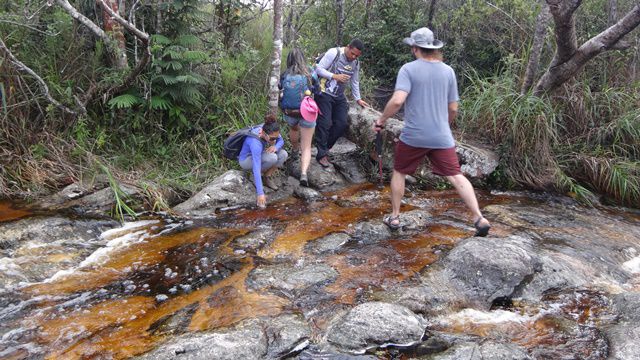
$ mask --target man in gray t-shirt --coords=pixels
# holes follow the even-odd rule
[[[453,137],[450,126],[453,122],[457,113],[459,99],[455,74],[451,67],[443,63],[439,49],[444,45],[441,41],[434,39],[433,33],[427,28],[421,28],[411,33],[411,37],[405,38],[403,42],[411,46],[411,50],[416,60],[402,66],[398,74],[394,94],[385,107],[383,114],[372,124],[376,133],[383,129],[388,118],[392,116],[404,105],[405,112],[404,119],[405,124],[395,148],[394,167],[391,183],[392,214],[385,217],[384,222],[392,229],[401,228],[400,213],[400,204],[404,195],[406,175],[413,174],[425,157],[429,158],[433,173],[445,177],[455,188],[473,215],[473,219],[476,230],[475,236],[487,236],[491,224],[482,216],[472,185],[460,170]]]

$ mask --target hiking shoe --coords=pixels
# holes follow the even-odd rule
[[[304,187],[309,187],[309,184],[307,174],[302,174],[300,177],[300,185]]]
[[[265,186],[275,191],[277,191],[279,188],[275,181],[272,177],[265,177],[265,178],[263,181],[264,186]]]
[[[327,168],[331,166],[331,164],[327,156],[325,156],[317,160],[320,165],[324,168]]]

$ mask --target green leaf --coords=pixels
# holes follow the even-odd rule
[[[155,44],[168,45],[172,43],[171,39],[159,34],[155,34],[151,36],[152,40],[153,43]]]
[[[143,101],[139,97],[131,94],[123,94],[118,96],[111,99],[108,104],[112,109],[114,108],[121,109],[126,108],[130,108],[135,105],[140,103]]]
[[[150,105],[151,109],[158,110],[169,110],[173,106],[171,101],[162,97],[156,96],[152,96],[150,100]]]

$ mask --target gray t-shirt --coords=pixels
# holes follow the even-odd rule
[[[407,91],[408,95],[404,107],[404,120],[405,124],[399,139],[406,144],[415,147],[441,149],[454,147],[455,144],[448,120],[448,104],[459,100],[456,77],[453,68],[441,62],[431,62],[419,59],[402,66],[398,74],[395,90]]]
[[[339,52],[337,48],[333,48],[328,50],[317,65],[316,70],[317,74],[321,77],[327,79],[325,85],[325,93],[326,93],[334,97],[340,97],[344,96],[345,84],[331,78],[333,74],[345,74],[350,76],[351,94],[356,101],[361,99],[359,87],[359,61],[355,60],[350,62],[344,53],[344,48],[340,48]],[[333,67],[331,66],[336,58],[336,56],[339,56]]]

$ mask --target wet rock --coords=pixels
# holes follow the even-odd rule
[[[477,144],[464,143],[456,142],[456,151],[460,160],[461,170],[464,174],[472,179],[480,179],[485,178],[496,169],[500,158],[492,151],[484,146]],[[370,126],[380,115],[379,111],[369,108],[361,108],[356,105],[350,105],[349,112],[350,125],[349,127],[348,138],[359,146],[364,149],[371,149],[373,145],[373,141],[375,134]],[[393,165],[393,155],[395,143],[399,137],[403,126],[403,121],[391,118],[387,121],[385,129],[382,130],[383,146],[383,167],[388,170],[392,169]],[[429,165],[421,165],[416,173],[417,177],[433,181],[436,177],[432,176]]]
[[[61,207],[68,202],[86,195],[97,189],[102,189],[109,184],[108,183],[92,184],[81,182],[76,182],[67,186],[58,192],[42,199],[35,204],[38,207],[46,209],[55,209]]]
[[[361,159],[359,155],[359,150],[354,143],[344,138],[340,138],[331,150],[332,162],[336,168],[349,183],[363,183],[367,181],[366,171],[361,167],[365,159]]]
[[[61,205],[62,208],[72,208],[81,213],[102,213],[111,210],[116,204],[116,199],[112,187],[108,187],[69,201]],[[129,206],[133,201],[139,201],[141,197],[139,189],[133,186],[125,184],[117,184],[124,195],[124,198]]]
[[[514,296],[529,301],[539,301],[545,292],[551,289],[576,288],[581,288],[588,285],[597,275],[594,270],[590,265],[578,259],[554,252],[548,251],[543,251],[539,258],[541,266],[539,271],[535,272],[530,280],[521,288],[514,292]]]
[[[188,327],[191,321],[192,316],[198,308],[199,304],[197,303],[193,303],[181,309],[170,315],[161,318],[149,327],[149,332],[158,336],[165,336],[184,332]],[[155,298],[157,299],[163,295],[159,295]]]
[[[352,231],[352,237],[356,240],[361,242],[364,244],[373,244],[387,239],[391,237],[392,233],[388,226],[387,226],[380,220],[373,220],[375,221],[362,222],[355,225]]]
[[[253,289],[261,289],[268,288],[283,291],[287,293],[294,291],[300,291],[308,287],[313,285],[329,283],[336,279],[338,274],[333,268],[324,264],[311,263],[298,265],[282,264],[259,266],[251,272],[247,280],[249,287]]]
[[[255,203],[255,189],[252,183],[245,177],[243,172],[238,170],[230,170],[225,173],[216,179],[199,192],[186,201],[174,207],[174,211],[187,215],[210,215],[214,213],[216,209],[239,205],[249,205]]]
[[[308,251],[314,254],[319,254],[331,252],[334,252],[338,250],[352,238],[348,234],[340,232],[341,233],[332,233],[326,236],[317,239],[310,242],[306,245],[307,251]]]
[[[297,197],[302,199],[306,201],[315,201],[324,198],[324,196],[319,192],[314,189],[309,187],[300,186],[295,189],[294,194]]]
[[[514,344],[500,343],[488,341],[481,344],[473,343],[465,343],[459,344],[449,349],[442,354],[437,355],[432,358],[434,360],[457,360],[461,359],[476,360],[533,360],[533,357],[529,356],[524,348]]]
[[[119,226],[116,221],[108,220],[80,220],[61,217],[32,217],[8,223],[0,223],[0,247],[3,251],[3,257],[0,261],[0,288],[9,287],[25,281],[30,282],[41,281],[51,276],[60,270],[67,269],[77,265],[86,255],[105,242],[98,237],[103,231]]]
[[[336,169],[334,165],[332,165],[325,169],[317,162],[313,153],[311,159],[307,173],[310,187],[322,191],[334,190],[345,186],[347,183],[341,174]],[[287,164],[287,170],[294,178],[299,179],[301,173],[300,168],[300,160],[299,158]]]
[[[380,358],[376,356],[370,355],[358,355],[344,354],[329,350],[325,350],[312,348],[305,350],[296,357],[297,360],[380,360]]]
[[[617,295],[613,300],[615,310],[618,314],[618,323],[606,331],[611,348],[610,359],[622,360],[623,359],[640,359],[640,293],[636,292]]]
[[[410,211],[401,213],[402,227],[403,231],[415,231],[423,229],[426,227],[431,219],[431,215],[427,212],[423,210],[414,210]]]
[[[237,238],[233,240],[231,244],[232,248],[237,249],[241,249],[247,251],[256,251],[263,247],[266,244],[270,243],[276,237],[277,233],[275,230],[269,227],[262,227],[253,231],[246,235]]]
[[[287,314],[265,321],[265,332],[267,336],[268,348],[267,358],[282,358],[294,353],[301,351],[309,345],[309,338],[311,335],[311,330],[308,324],[302,317],[297,315]]]
[[[389,345],[408,346],[421,341],[427,324],[424,319],[403,306],[379,302],[369,302],[357,306],[350,311],[334,325],[329,329],[327,338],[328,342],[340,349],[353,354],[362,354],[368,349],[380,347],[385,347]]]
[[[416,284],[403,284],[385,292],[376,293],[375,298],[382,301],[392,302],[406,307],[415,312],[430,315],[435,315],[453,311],[462,307],[467,302],[466,297],[458,288],[462,288],[463,284],[458,283],[453,274],[450,270],[442,268],[434,267],[420,278],[420,283]]]
[[[242,323],[234,328],[212,333],[192,334],[186,334],[173,339],[154,350],[138,358],[142,360],[160,360],[177,359],[194,360],[207,359],[226,360],[249,359],[263,359],[267,353],[268,346],[267,337],[260,323],[254,319]]]

